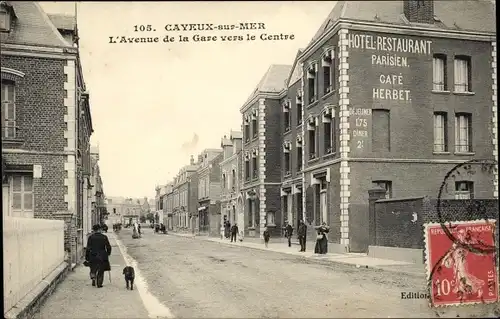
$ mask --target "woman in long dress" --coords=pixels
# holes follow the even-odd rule
[[[322,225],[317,228],[317,238],[316,240],[315,251],[313,251],[317,254],[326,254],[328,251],[328,241],[327,234],[329,231],[329,227],[325,224],[327,223],[323,222]]]

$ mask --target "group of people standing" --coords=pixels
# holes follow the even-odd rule
[[[315,227],[317,235],[316,236],[316,242],[315,246],[314,253],[319,254],[326,254],[328,251],[328,240],[327,235],[329,232],[329,227],[323,222],[321,226]],[[300,247],[300,252],[305,252],[306,250],[307,229],[307,225],[301,219],[299,222],[298,232],[297,236],[299,241]],[[286,222],[285,231],[285,236],[288,240],[288,247],[291,247],[291,242],[293,234],[293,228],[289,222]],[[264,239],[266,243],[266,248],[269,237],[266,242],[266,234],[264,234]]]
[[[238,234],[240,237],[240,241],[244,240],[243,239],[243,234],[239,233],[239,229],[236,223],[232,225],[229,221],[224,221],[223,230],[223,232],[221,232],[221,239],[223,235],[226,239],[230,238],[231,242],[236,242],[237,240]]]

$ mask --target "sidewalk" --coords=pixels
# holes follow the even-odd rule
[[[245,238],[243,242],[238,241],[232,243],[227,239],[222,239],[214,237],[202,236],[194,236],[188,233],[181,233],[169,232],[168,234],[182,237],[186,237],[215,242],[222,244],[238,246],[261,250],[265,250],[292,255],[299,256],[308,259],[312,259],[324,262],[340,263],[347,264],[362,268],[372,268],[414,276],[421,277],[426,277],[425,266],[401,261],[396,261],[385,259],[375,258],[366,256],[366,254],[352,253],[338,254],[340,253],[328,253],[324,255],[313,254],[314,246],[308,241],[307,252],[298,252],[298,246],[292,243],[292,247],[288,247],[285,241],[282,243],[269,242],[269,248],[265,248],[264,244],[260,243],[260,239],[249,238]]]
[[[65,280],[58,285],[52,295],[48,297],[38,313],[34,317],[35,319],[64,318],[148,318],[148,313],[144,306],[137,289],[134,286],[134,291],[126,290],[122,272],[125,262],[116,243],[115,238],[113,234],[107,234],[112,247],[112,253],[110,257],[111,269],[111,284],[109,278],[109,272],[105,273],[103,288],[92,287],[89,275],[89,268],[82,265],[77,266],[74,271],[69,273]]]

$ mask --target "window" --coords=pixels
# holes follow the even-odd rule
[[[387,199],[392,198],[392,182],[390,181],[374,181],[373,183],[373,187],[377,187],[380,188],[385,189],[386,192],[385,197]]]
[[[447,113],[441,112],[435,112],[434,115],[434,152],[448,152],[448,146],[447,123]]]
[[[0,31],[4,32],[5,31],[9,31],[10,29],[10,15],[8,12],[4,11],[0,11]]]
[[[266,215],[267,219],[266,217],[267,225],[270,226],[275,226],[275,213],[273,212],[267,212],[267,217]]]
[[[244,128],[243,135],[245,135],[245,142],[249,142],[250,140],[250,124],[248,120],[248,116],[245,116],[244,120],[243,118],[243,124]]]
[[[471,92],[471,61],[469,57],[463,56],[457,56],[454,63],[455,65],[455,83],[454,92]]]
[[[334,68],[332,64],[333,64],[333,52],[330,48],[325,54],[323,57],[322,61],[323,77],[323,93],[326,94],[330,93],[333,89],[333,72]]]
[[[16,118],[15,95],[15,83],[8,81],[6,81],[1,83],[1,116],[2,134],[2,138],[16,138]]]
[[[315,64],[311,64],[307,72],[307,82],[308,96],[308,100],[309,104],[314,103],[317,99],[317,65]]]
[[[298,145],[296,149],[297,151],[297,170],[299,173],[302,169],[302,144]]]
[[[331,154],[333,151],[333,119],[331,113],[326,113],[324,114],[323,115],[323,125],[324,147],[324,154]]]
[[[315,123],[313,123],[308,125],[308,140],[309,160],[317,158],[316,157],[316,127]]]
[[[455,182],[455,199],[473,199],[473,182],[467,181],[457,181],[459,182]]]
[[[245,162],[245,180],[248,181],[250,180],[250,163],[249,159],[246,159]]]
[[[252,116],[252,133],[254,138],[256,138],[258,135],[258,128],[257,119],[257,115],[254,113]]]
[[[234,169],[232,171],[232,189],[234,192],[236,184],[237,183],[236,178],[236,173]]]
[[[283,109],[284,125],[284,131],[286,132],[290,131],[291,121],[290,102],[291,101],[285,101],[283,105]]]
[[[12,202],[13,216],[18,217],[33,217],[34,209],[33,182],[32,176],[24,175],[16,175],[11,178],[12,184]]]
[[[433,91],[447,91],[447,59],[446,55],[442,54],[435,54],[433,58]]]
[[[255,156],[253,156],[252,159],[253,178],[255,179],[258,178],[258,172],[257,157]]]
[[[302,102],[301,100],[297,100],[296,104],[297,112],[297,125],[301,125],[302,124],[302,120],[303,112]]]
[[[459,153],[463,153],[472,152],[472,141],[471,114],[463,113],[459,113],[461,114],[456,114],[455,121],[455,152]]]
[[[290,150],[291,146],[289,142],[285,142],[284,147],[284,165],[285,171],[284,176],[290,175],[291,171],[290,154]]]
[[[379,109],[373,109],[372,112],[372,143],[373,151],[390,151],[390,114],[389,110]]]

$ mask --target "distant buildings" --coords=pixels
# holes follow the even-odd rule
[[[241,186],[243,178],[242,173],[243,162],[242,141],[242,133],[238,131],[231,131],[229,137],[224,136],[221,141],[221,146],[223,154],[223,158],[220,164],[220,170],[222,174],[222,181],[220,185],[221,189],[221,219],[218,224],[219,226],[223,224],[225,220],[229,221],[232,224],[238,224],[242,232],[245,228],[245,219],[243,198],[241,192]]]
[[[198,159],[199,167],[197,172],[198,176],[198,213],[196,227],[199,234],[216,235],[219,233],[220,223],[220,204],[221,184],[220,163],[223,158],[222,150],[218,149],[208,149],[199,154]]]
[[[368,206],[371,194],[382,194],[384,199],[426,196],[436,197],[445,176],[455,165],[471,160],[498,160],[496,28],[494,4],[488,1],[338,1],[309,44],[297,53],[292,65],[271,65],[240,110],[242,118],[242,143],[237,133],[222,139],[221,186],[221,221],[237,222],[247,236],[260,238],[264,225],[276,236],[281,235],[285,220],[297,227],[299,219],[305,221],[308,226],[310,240],[315,240],[314,228],[324,222],[330,226],[330,251],[368,252],[370,220]],[[473,173],[457,175],[447,183],[446,199],[498,198],[498,171],[486,172],[474,163]]]
[[[191,157],[190,164],[180,169],[173,182],[173,203],[172,212],[173,228],[177,230],[194,231],[195,225],[195,216],[197,215],[198,201],[198,180],[197,171],[199,166],[195,162],[194,157]]]
[[[288,65],[272,65],[264,75],[252,94],[240,109],[243,122],[243,159],[244,163],[243,174],[244,179],[241,189],[243,196],[245,211],[248,223],[245,225],[246,235],[252,237],[258,237],[262,235],[264,226],[267,226],[273,236],[281,235],[281,210],[280,199],[282,138],[281,133],[281,121],[282,111],[280,102],[285,91],[285,84],[292,67]]]

